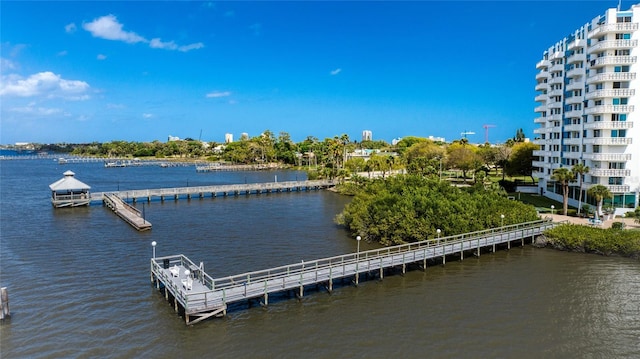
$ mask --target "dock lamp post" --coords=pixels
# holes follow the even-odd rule
[[[553,216],[554,214],[554,212],[555,206],[553,205],[550,206],[551,210]]]
[[[441,232],[441,229],[438,228],[436,231],[437,232],[437,236],[438,240],[439,240]]]
[[[502,213],[500,217],[501,219],[501,227],[504,227],[504,221],[505,215],[503,214]]]
[[[152,241],[151,244],[152,246],[153,258],[157,257],[156,256],[156,255],[155,251],[157,243],[156,241]]]
[[[357,242],[357,251],[356,270],[356,285],[358,284],[359,276],[358,268],[359,262],[359,254],[360,246],[361,236],[357,236],[356,238]]]

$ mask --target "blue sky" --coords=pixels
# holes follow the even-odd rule
[[[360,141],[362,130],[372,130],[374,139],[389,141],[404,136],[439,136],[451,140],[461,137],[460,132],[473,131],[470,142],[484,142],[484,124],[496,125],[489,130],[490,143],[502,142],[522,127],[528,137],[533,137],[535,65],[548,47],[611,7],[617,6],[617,1],[527,1],[307,2],[196,2],[180,1],[82,2],[66,1],[1,1],[1,24],[0,143],[28,142],[165,141],[169,135],[222,142],[226,133],[233,133],[236,140],[244,131],[253,137],[268,129],[277,135],[287,131],[296,143],[311,135],[321,139],[343,134]],[[628,9],[633,2],[622,1],[622,9]]]

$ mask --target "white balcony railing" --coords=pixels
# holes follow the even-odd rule
[[[593,83],[609,81],[628,81],[635,80],[636,76],[636,72],[611,72],[609,73],[603,73],[592,75],[587,79],[587,83]]]
[[[565,117],[567,118],[571,118],[582,117],[583,113],[583,111],[581,110],[571,110],[573,111],[569,111],[565,112]]]
[[[546,94],[539,94],[533,99],[537,102],[542,102],[547,100],[548,99],[548,95]]]
[[[634,64],[638,61],[636,56],[604,56],[595,59],[590,62],[591,67],[596,67],[606,65],[629,65]]]
[[[569,125],[565,125],[564,127],[564,131],[582,131],[583,127],[582,126],[584,125],[580,124],[571,124]]]
[[[633,156],[629,153],[592,153],[590,154],[584,154],[583,159],[595,161],[616,161],[614,162],[630,161]]]
[[[549,157],[553,155],[555,153],[551,151],[535,150],[533,152],[533,156],[545,157]]]
[[[633,121],[598,121],[596,122],[586,123],[584,126],[585,129],[628,129],[633,128]]]
[[[585,88],[585,83],[582,81],[575,81],[566,85],[566,90],[580,90]]]
[[[539,83],[535,86],[535,90],[537,91],[541,91],[549,89],[548,88],[548,83],[544,82],[540,83]]]
[[[605,90],[599,90],[585,94],[585,99],[590,100],[588,99],[602,98],[625,97],[635,96],[635,89],[607,89]]]
[[[570,96],[572,97],[565,98],[565,103],[568,104],[575,104],[582,103],[584,102],[584,98],[581,96]]]
[[[546,60],[544,59],[540,61],[536,64],[536,69],[539,69],[548,68],[550,64],[549,60]]]
[[[612,193],[626,193],[630,192],[630,186],[628,185],[605,185],[609,190]]]
[[[578,145],[582,144],[582,139],[580,138],[567,138],[563,139],[563,144],[566,145]]]
[[[555,84],[562,84],[564,81],[563,77],[559,76],[554,76],[556,77],[550,78],[548,83],[552,85]]]
[[[585,69],[583,68],[575,68],[566,72],[566,77],[569,78],[575,78],[580,77],[585,75]]]
[[[628,145],[632,144],[632,138],[628,137],[599,137],[597,138],[585,138],[584,141],[585,144],[604,145]]]
[[[626,169],[592,169],[588,172],[591,176],[600,177],[626,177],[630,176],[631,172],[630,170]]]
[[[589,47],[588,52],[591,53],[604,50],[610,49],[633,48],[637,47],[638,40],[609,40],[601,41]]]
[[[534,119],[534,123],[545,123],[547,122],[547,118],[545,117],[537,117]]]
[[[588,37],[591,38],[595,37],[597,35],[610,32],[627,31],[634,31],[638,29],[638,23],[616,23],[612,24],[604,24],[597,27],[593,29],[588,33]]]
[[[534,112],[546,112],[546,108],[547,109],[546,105],[542,105],[538,106],[534,108]]]
[[[629,113],[634,111],[634,105],[603,105],[587,108],[583,112],[588,115],[602,113],[600,114],[613,113]]]

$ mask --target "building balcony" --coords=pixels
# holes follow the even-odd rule
[[[582,126],[584,125],[580,124],[572,124],[570,125],[565,125],[564,127],[564,131],[582,131],[583,127]]]
[[[592,75],[587,78],[587,83],[591,84],[592,83],[596,83],[610,81],[628,81],[635,80],[636,76],[636,72],[610,72],[608,73],[603,73]]]
[[[614,194],[617,193],[626,193],[630,192],[630,186],[628,185],[603,185],[608,188],[610,192]]]
[[[548,97],[561,96],[565,93],[564,92],[562,89],[556,89],[549,92],[547,93]]]
[[[567,63],[572,64],[570,63],[575,63],[584,62],[586,59],[586,54],[584,53],[580,53],[582,54],[574,54],[568,57],[567,59]]]
[[[541,105],[539,106],[538,106],[534,108],[534,112],[546,112],[547,106],[545,105]]]
[[[632,144],[632,137],[598,137],[596,138],[585,138],[584,141],[585,144],[604,145],[628,145]]]
[[[546,118],[550,121],[562,121],[562,119],[563,119],[561,114],[556,114],[549,116]]]
[[[533,151],[533,156],[544,157],[550,157],[554,155],[554,152],[550,151],[536,150]]]
[[[585,109],[584,112],[587,115],[596,114],[619,113],[629,113],[634,111],[634,105],[602,105],[600,106],[590,107]]]
[[[557,77],[550,78],[548,82],[550,85],[557,84],[562,84],[564,81],[563,77],[559,76],[555,76]]]
[[[545,117],[537,117],[534,119],[534,123],[536,123],[540,124],[545,123],[547,122],[547,118]]]
[[[624,49],[629,48],[629,49],[637,47],[639,41],[634,39],[632,40],[609,40],[601,41],[593,45],[588,48],[588,53],[592,53],[600,51],[607,50]]]
[[[534,167],[538,167],[542,168],[547,166],[547,164],[545,162],[541,161],[532,161],[532,166]]]
[[[538,83],[535,87],[536,92],[537,91],[541,91],[549,89],[548,88],[548,83],[544,82],[540,82],[542,83]]]
[[[584,126],[585,129],[604,129],[602,130],[611,129],[628,129],[633,128],[633,121],[599,121],[595,122],[587,123]]]
[[[549,72],[559,72],[564,71],[564,64],[562,63],[556,63],[550,67]]]
[[[570,90],[580,90],[585,88],[585,83],[582,81],[574,81],[566,85],[565,90],[569,91]]]
[[[547,68],[550,66],[550,61],[544,59],[540,61],[536,64],[536,69],[540,69],[539,70]]]
[[[625,169],[591,169],[589,172],[590,175],[596,177],[627,177],[631,175],[631,170]]]
[[[566,72],[566,77],[569,78],[574,78],[581,77],[585,75],[585,69],[583,68],[575,68]]]
[[[580,138],[564,138],[563,140],[563,144],[566,145],[581,145],[582,143],[582,139]]]
[[[550,102],[547,104],[547,108],[550,109],[556,108],[561,109],[562,109],[563,105],[563,103],[559,101],[555,101],[557,102]],[[557,115],[561,118],[563,116],[559,115]]]
[[[550,76],[549,72],[545,71],[544,71],[537,73],[535,78],[538,80],[549,78]]]
[[[582,156],[581,152],[563,152],[563,153],[562,157],[565,158],[577,159],[581,159],[582,157]]]
[[[565,98],[565,104],[574,104],[583,103],[584,101],[584,100],[583,96],[573,96]]]
[[[592,38],[598,35],[608,33],[624,31],[634,31],[638,30],[638,23],[615,23],[613,24],[604,24],[597,27],[593,29],[588,33],[588,38]]]
[[[635,89],[608,89],[606,90],[599,90],[585,94],[585,99],[589,100],[591,99],[602,98],[625,97],[630,97],[635,95]]]
[[[547,100],[548,99],[548,95],[546,94],[539,94],[533,99],[537,102],[543,102]]]
[[[591,153],[589,154],[583,154],[583,158],[587,160],[597,161],[620,162],[630,161],[633,156],[629,153]]]
[[[573,50],[579,48],[581,48],[586,46],[586,40],[584,39],[576,39],[571,42],[570,42],[568,46],[568,50]]]
[[[565,118],[577,118],[575,117],[581,118],[583,114],[583,110],[571,110],[573,111],[569,111],[565,112]]]
[[[637,56],[604,56],[591,60],[590,63],[591,68],[601,67],[607,65],[631,65],[637,62]]]

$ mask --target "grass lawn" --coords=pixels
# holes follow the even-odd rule
[[[543,196],[537,194],[521,193],[509,193],[509,196],[513,196],[515,199],[520,201],[526,204],[530,204],[537,208],[539,212],[544,213],[551,212],[551,205],[554,205],[555,209],[554,210],[555,213],[561,213],[562,209],[562,203]],[[568,207],[576,209],[570,206]]]

